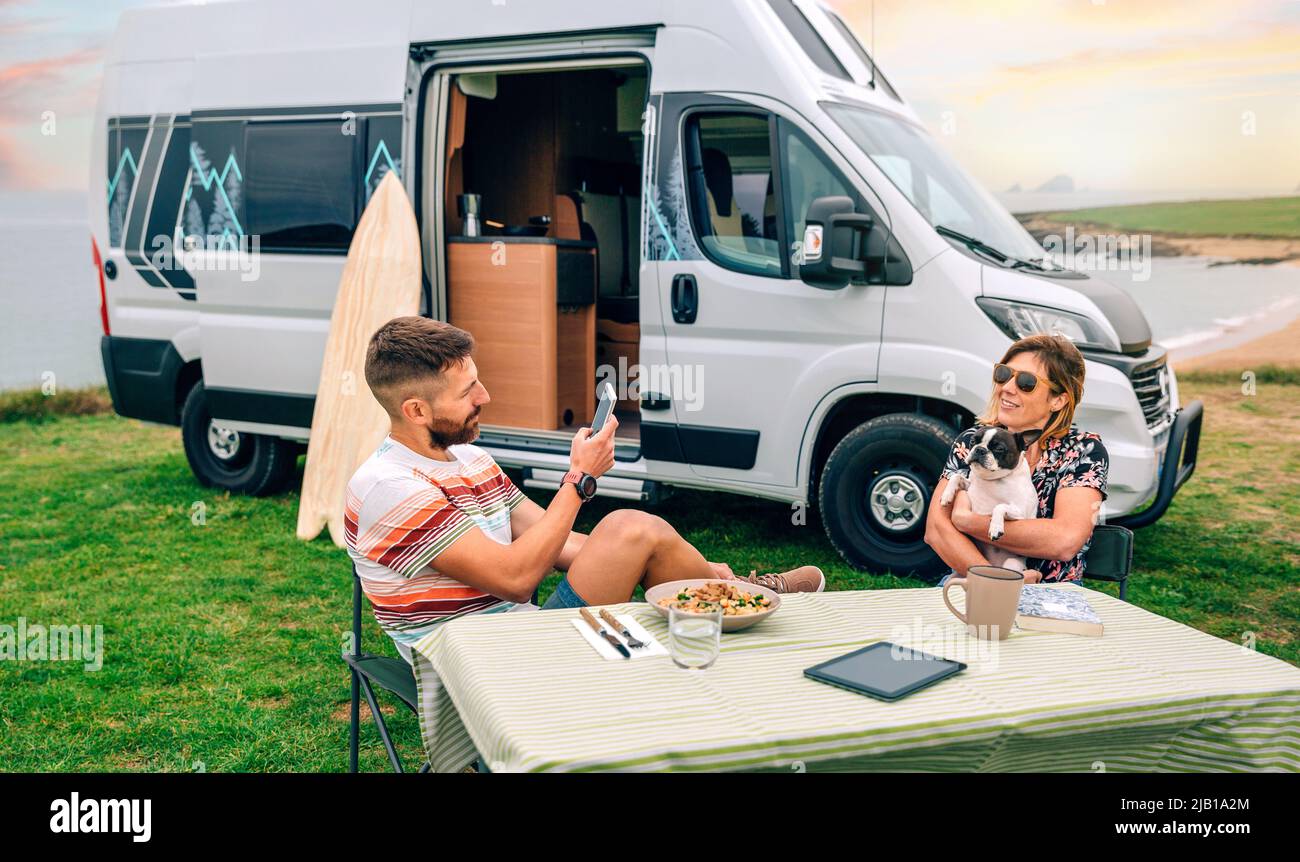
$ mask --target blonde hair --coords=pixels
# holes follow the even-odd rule
[[[1022,353],[1031,353],[1038,357],[1046,371],[1046,381],[1053,395],[1065,395],[1066,402],[1061,409],[1052,413],[1044,429],[1043,438],[1057,438],[1066,436],[1072,423],[1075,410],[1082,397],[1085,375],[1085,363],[1082,355],[1071,341],[1063,336],[1043,334],[1035,334],[1019,339],[1010,346],[1000,361],[1004,365]],[[999,386],[995,384],[983,414],[975,420],[982,425],[996,425],[999,411]]]

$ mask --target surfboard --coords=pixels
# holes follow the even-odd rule
[[[369,339],[378,328],[395,317],[418,314],[421,295],[421,257],[419,232],[411,204],[394,172],[388,172],[374,192],[359,221],[348,252],[332,313],[313,414],[296,528],[298,538],[310,541],[327,525],[334,544],[344,547],[343,521],[346,484],[359,465],[375,450],[390,428],[388,416],[372,395],[364,379],[364,362]]]

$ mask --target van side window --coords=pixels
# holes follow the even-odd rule
[[[356,135],[342,134],[339,122],[331,121],[249,122],[245,132],[246,174],[244,188],[247,219],[246,234],[259,236],[261,251],[346,253],[358,218],[357,192],[359,185],[355,154]]]
[[[692,222],[705,254],[723,267],[742,272],[777,277],[783,276],[778,231],[779,203],[774,188],[770,119],[767,115],[721,113],[692,115],[685,129],[687,184]]]
[[[788,122],[780,121],[783,153],[782,175],[789,205],[786,210],[787,232],[793,253],[797,251],[803,239],[808,209],[816,198],[826,196],[847,196],[854,200],[857,209],[865,211],[860,195],[826,159],[816,146],[801,132]]]
[[[390,170],[401,176],[401,146],[402,120],[400,116],[394,117],[370,117],[364,119],[367,143],[364,155],[366,166],[363,178],[365,203],[368,203],[383,178]]]
[[[872,76],[871,80],[892,98],[896,101],[902,101],[897,92],[884,76],[852,30],[838,14],[828,9],[823,9],[824,14],[830,21],[835,29],[848,44],[859,60]]]
[[[820,70],[830,75],[846,80],[853,79],[835,54],[825,42],[812,24],[791,0],[768,0],[770,6],[783,23],[804,52]]]
[[[109,246],[115,248],[122,247],[125,230],[125,222],[129,201],[136,182],[139,164],[143,156],[143,148],[149,129],[148,117],[125,119],[114,118],[108,119],[106,193],[108,212]]]

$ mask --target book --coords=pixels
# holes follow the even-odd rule
[[[1085,597],[1077,592],[1046,585],[1025,585],[1022,589],[1016,622],[1021,629],[1064,633],[1095,637],[1103,635],[1103,623]]]

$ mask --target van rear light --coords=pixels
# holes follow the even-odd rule
[[[98,280],[100,304],[100,313],[103,335],[110,335],[110,329],[106,293],[105,277],[102,259],[93,233],[91,237],[93,262],[95,267]]]

